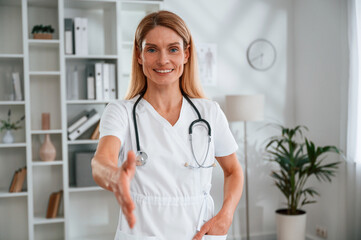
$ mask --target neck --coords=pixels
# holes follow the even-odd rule
[[[156,110],[165,111],[165,112],[170,111],[176,107],[178,107],[181,105],[183,96],[182,95],[181,91],[178,84],[176,87],[167,86],[161,87],[153,87],[152,85],[148,85],[148,87],[145,94],[143,98],[149,102]]]

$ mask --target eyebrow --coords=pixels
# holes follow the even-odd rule
[[[145,43],[145,46],[152,46],[156,47],[158,45],[150,43]],[[176,45],[180,45],[180,43],[178,42],[174,42],[167,45],[169,46]]]

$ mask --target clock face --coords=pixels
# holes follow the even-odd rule
[[[275,62],[276,58],[276,50],[272,43],[267,40],[263,39],[258,39],[254,41],[253,41],[248,48],[247,53],[247,58],[248,62],[252,68],[257,69],[255,70],[265,71],[271,68]]]

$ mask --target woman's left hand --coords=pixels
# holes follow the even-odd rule
[[[225,215],[220,212],[203,225],[199,232],[193,237],[193,240],[201,240],[204,235],[226,235],[232,222],[232,217]]]

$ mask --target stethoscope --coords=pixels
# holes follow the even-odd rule
[[[191,100],[182,92],[183,97],[185,98],[195,111],[198,117],[199,118],[195,120],[190,124],[188,132],[189,132],[189,139],[193,156],[196,164],[195,166],[187,162],[183,165],[186,167],[190,169],[199,168],[209,168],[214,167],[216,166],[215,161],[210,165],[204,165],[208,155],[211,141],[211,128],[209,123],[204,119],[202,119],[200,114],[198,110]],[[198,125],[205,127],[208,133],[208,141],[206,153],[204,158],[202,162],[200,163],[195,155],[192,139],[192,137],[193,127],[198,123],[203,123],[206,125]],[[148,155],[143,151],[141,151],[139,140],[139,136],[136,117],[136,108],[139,102],[143,97],[145,93],[145,90],[144,92],[140,94],[139,98],[136,101],[133,107],[133,118],[137,149],[136,158],[136,164],[137,166],[141,166],[145,165],[148,159]]]

